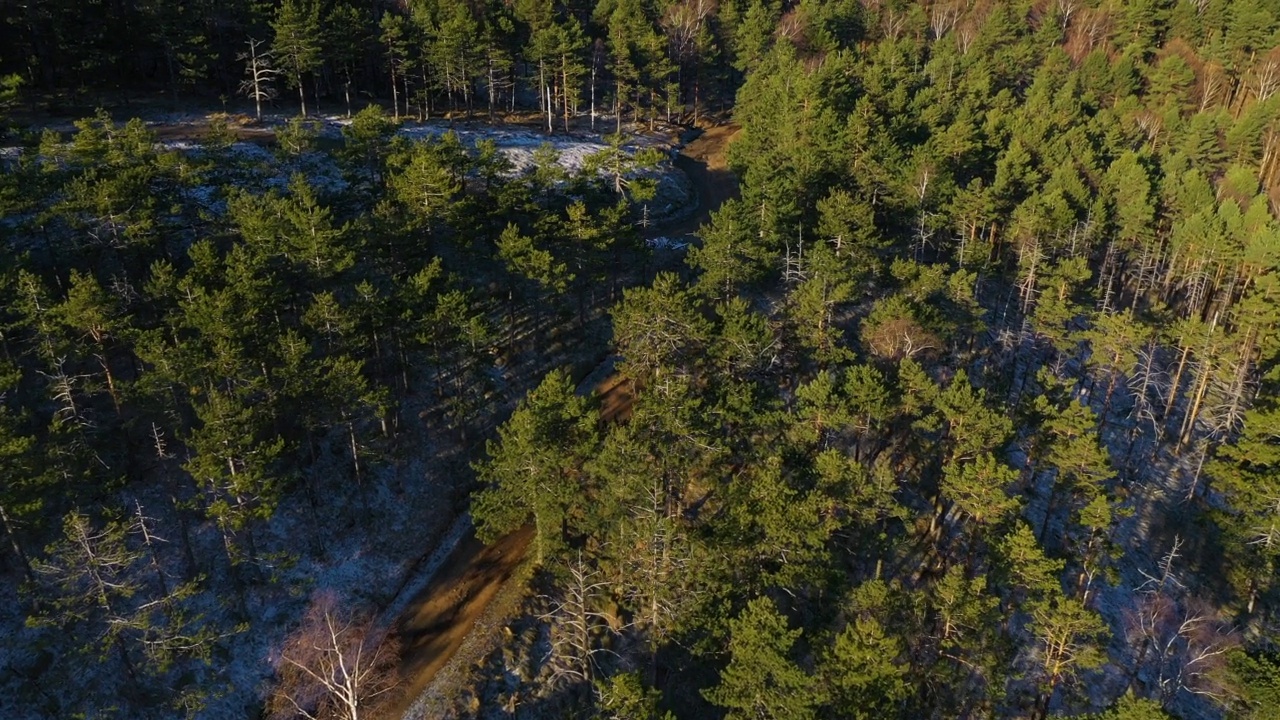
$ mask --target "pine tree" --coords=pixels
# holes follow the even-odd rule
[[[820,665],[819,672],[827,687],[833,712],[840,717],[862,720],[890,715],[910,693],[910,686],[907,681],[908,667],[901,659],[904,649],[901,640],[888,632],[875,617],[859,615],[852,620],[836,638]]]
[[[323,55],[335,66],[342,77],[344,98],[347,118],[352,116],[352,95],[356,74],[366,57],[367,50],[374,42],[372,20],[365,10],[355,5],[343,2],[333,4],[325,18],[324,25],[327,29],[323,39]]]
[[[616,674],[596,684],[601,708],[611,720],[676,720],[670,712],[662,714],[658,704],[662,696],[661,692],[652,688],[646,688],[642,682],[639,673],[630,672]]]
[[[750,601],[738,616],[731,621],[729,645],[730,662],[720,675],[719,683],[702,694],[715,705],[729,709],[726,717],[732,720],[745,720],[749,718],[769,718],[779,720],[803,720],[817,717],[817,708],[822,702],[822,695],[816,679],[797,666],[789,657],[793,647],[804,631],[789,628],[786,618],[779,613],[771,600],[762,597]]]
[[[798,387],[796,391],[797,406],[795,413],[796,424],[791,434],[795,441],[815,445],[822,449],[830,445],[834,436],[842,432],[852,422],[836,378],[832,372],[819,372],[810,382]]]
[[[476,78],[481,72],[481,59],[478,53],[481,44],[480,27],[473,15],[470,7],[463,3],[450,3],[440,9],[432,42],[429,47],[430,62],[439,71],[439,79],[448,98],[452,109],[457,110],[457,97],[460,96],[469,118],[473,109],[473,89]]]
[[[1276,486],[1276,467],[1280,466],[1280,447],[1275,441],[1280,423],[1280,414],[1269,403],[1246,413],[1243,434],[1233,443],[1221,446],[1215,459],[1206,465],[1206,473],[1226,497],[1230,510],[1218,523],[1228,537],[1227,574],[1236,592],[1244,599],[1248,613],[1253,613],[1258,598],[1275,586],[1280,549],[1280,490]]]
[[[35,582],[30,553],[29,538],[39,537],[38,528],[49,491],[48,478],[38,471],[35,438],[23,432],[15,414],[0,401],[0,473],[7,479],[0,491],[0,527],[4,532],[10,548],[22,567],[28,581]],[[11,381],[19,376],[8,373],[4,364],[0,363],[0,385],[6,389],[0,396],[1,401],[12,389]]]
[[[128,332],[128,322],[114,298],[110,297],[92,275],[83,275],[73,269],[67,299],[54,310],[61,322],[74,332],[91,341],[93,349],[85,354],[92,354],[102,372],[117,415],[121,413],[122,394],[112,370],[112,361],[109,344],[120,334]]]
[[[508,421],[499,428],[497,442],[490,441],[486,447],[488,458],[476,465],[476,472],[486,486],[473,499],[472,512],[479,539],[491,543],[524,524],[532,517],[535,527],[535,557],[540,564],[551,560],[564,546],[566,531],[573,527],[582,511],[583,496],[581,466],[597,441],[596,419],[586,399],[576,395],[567,372],[560,370],[551,373],[524,399]]]
[[[996,459],[991,453],[986,452],[971,460],[960,460],[945,465],[941,487],[943,495],[976,524],[983,525],[999,525],[1019,504],[1006,493],[1017,480],[1017,471]]]
[[[843,257],[827,243],[820,242],[810,245],[801,261],[801,281],[794,288],[788,298],[790,318],[801,347],[812,352],[816,360],[824,367],[848,358],[849,353],[836,319],[839,308],[853,299],[858,282],[858,274],[847,256]]]
[[[776,345],[773,330],[767,317],[750,309],[746,300],[735,297],[716,306],[719,324],[715,338],[712,353],[721,371],[726,377],[741,381],[757,376],[765,371],[771,362],[771,355]]]
[[[735,30],[732,42],[735,69],[744,74],[756,67],[767,53],[772,42],[772,34],[781,13],[780,3],[769,0],[750,0]]]
[[[699,360],[710,331],[709,322],[698,312],[696,302],[673,273],[659,273],[650,287],[625,290],[621,303],[613,310],[614,342],[624,360],[619,370],[634,381],[647,382],[656,377],[669,374],[688,374]]]
[[[351,228],[349,224],[337,225],[330,209],[321,205],[314,190],[300,174],[290,179],[288,200],[281,205],[280,210],[287,227],[284,244],[285,257],[302,268],[313,283],[323,284],[355,263],[355,255],[350,243]]]
[[[950,567],[931,589],[925,601],[930,605],[933,633],[923,645],[939,655],[946,673],[940,672],[937,706],[950,712],[959,713],[990,706],[1001,697],[1003,680],[1010,675],[1008,647],[1001,635],[1001,623],[1007,617],[1000,607],[1000,600],[992,593],[998,588],[988,588],[986,575],[969,576],[971,571],[958,564]]]
[[[1037,332],[1045,336],[1061,356],[1070,356],[1074,351],[1078,342],[1078,336],[1074,324],[1083,312],[1079,296],[1085,283],[1091,275],[1086,259],[1080,256],[1063,260],[1045,270],[1034,282],[1036,294],[1032,320]]]
[[[1128,692],[1119,699],[1115,705],[1104,713],[1092,716],[1097,720],[1170,720],[1174,717],[1162,709],[1161,703],[1155,700],[1136,697],[1132,692]]]
[[[933,402],[945,425],[946,444],[949,449],[946,457],[950,460],[966,460],[974,458],[980,453],[999,450],[1009,438],[1013,428],[1009,418],[989,407],[985,389],[975,389],[964,371],[958,371],[945,390],[940,393]]]
[[[1010,593],[1015,597],[1029,598],[1033,601],[1050,593],[1061,593],[1059,577],[1065,565],[1064,561],[1051,559],[1046,556],[1029,525],[1021,519],[996,542],[997,574],[1002,583],[1007,583]]]
[[[184,466],[208,496],[207,512],[217,523],[224,540],[224,548],[234,573],[243,562],[256,563],[258,559],[252,531],[255,525],[273,516],[284,489],[284,480],[276,464],[285,447],[284,439],[270,435],[265,409],[259,404],[260,388],[253,383],[225,390],[209,387],[205,400],[195,406],[200,425],[192,430],[187,441],[193,456]]]
[[[711,214],[710,222],[704,224],[697,232],[702,243],[689,248],[686,262],[690,267],[700,271],[696,289],[701,293],[716,299],[727,299],[763,278],[773,260],[771,250],[760,242],[760,231],[752,224],[755,215],[745,212],[740,200],[731,199]]]
[[[212,49],[202,31],[200,9],[194,4],[181,4],[161,2],[141,2],[140,13],[148,22],[146,26],[150,32],[149,40],[161,48],[173,102],[177,102],[180,87],[194,85],[206,75],[210,59],[214,59]]]
[[[1073,519],[1078,520],[1083,510],[1099,500],[1106,498],[1108,488],[1103,484],[1113,476],[1109,454],[1102,445],[1098,436],[1096,416],[1089,407],[1074,401],[1068,401],[1065,407],[1052,411],[1044,427],[1047,437],[1046,461],[1058,471],[1046,502],[1046,514],[1040,530],[1040,538],[1044,538],[1057,504],[1065,492],[1068,503],[1067,507]]]
[[[313,0],[283,0],[271,24],[275,35],[271,47],[272,54],[287,71],[288,84],[297,88],[299,95],[301,115],[305,117],[307,113],[304,78],[322,65],[321,46],[322,33],[319,4]]]
[[[1038,645],[1037,679],[1040,689],[1039,708],[1041,717],[1046,717],[1049,705],[1056,691],[1065,683],[1075,679],[1082,673],[1100,667],[1106,659],[1103,650],[1108,631],[1101,617],[1078,601],[1054,592],[1045,599],[1032,603],[1030,629]]]
[[[1107,385],[1100,414],[1105,423],[1110,408],[1114,391],[1120,378],[1133,370],[1137,362],[1136,350],[1139,346],[1144,329],[1140,321],[1136,320],[1131,311],[1123,313],[1101,313],[1095,316],[1091,328],[1082,334],[1091,346],[1089,365],[1102,369],[1107,380]]]
[[[458,199],[462,189],[462,168],[458,166],[461,159],[452,150],[451,144],[457,142],[456,136],[451,140],[446,138],[436,142],[415,143],[407,152],[393,156],[387,182],[393,197],[397,199],[414,220],[431,233]]]
[[[412,29],[409,19],[400,14],[389,12],[383,14],[380,23],[380,39],[387,56],[393,105],[393,119],[399,122],[401,109],[401,92],[403,88],[403,105],[407,115],[410,100],[408,93],[408,76],[412,41]]]
[[[804,587],[819,583],[830,559],[825,546],[839,525],[827,512],[833,501],[819,489],[809,490],[796,487],[796,479],[789,475],[777,458],[760,460],[757,466],[732,481],[725,491],[724,513],[714,525],[714,530],[723,537],[719,545],[738,557],[734,564],[739,568],[735,582],[746,587]]]
[[[615,83],[616,132],[621,132],[622,114],[624,105],[630,105],[638,122],[641,104],[638,99],[647,91],[650,97],[651,120],[656,112],[651,99],[665,79],[665,57],[663,38],[655,29],[642,3],[632,0],[622,0],[611,4],[612,12],[602,22],[607,28],[610,57],[610,67]]]
[[[387,117],[380,105],[370,104],[356,114],[351,123],[342,129],[343,145],[336,157],[345,164],[348,173],[362,175],[378,190],[386,180],[390,141],[395,129],[394,121]]]
[[[563,293],[574,277],[564,262],[558,262],[548,250],[536,248],[533,238],[522,235],[516,225],[509,223],[496,242],[499,256],[514,274],[527,278],[537,283],[547,295]]]

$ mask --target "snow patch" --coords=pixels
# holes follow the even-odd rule
[[[662,250],[684,250],[689,246],[689,242],[685,240],[662,236],[645,239],[646,245],[653,249]]]

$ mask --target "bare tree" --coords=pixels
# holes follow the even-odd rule
[[[952,28],[955,32],[957,45],[963,55],[967,55],[985,24],[991,12],[991,4],[983,2],[974,4],[965,15],[952,24]]]
[[[1265,102],[1276,92],[1280,89],[1280,49],[1272,49],[1259,63],[1252,71],[1251,76],[1250,88],[1255,95],[1258,102]]]
[[[334,719],[354,720],[374,714],[378,706],[391,698],[397,686],[396,668],[399,658],[398,643],[367,614],[354,612],[342,606],[334,593],[317,593],[297,630],[286,639],[278,654],[276,668],[279,681],[268,702],[272,720],[283,720],[301,717],[310,720]]]
[[[558,679],[591,682],[596,675],[597,657],[610,651],[597,645],[596,638],[599,628],[608,626],[608,616],[594,609],[609,587],[609,582],[600,579],[602,572],[593,568],[580,557],[568,566],[568,576],[561,598],[553,603],[551,611],[540,618],[550,623],[551,633],[551,648],[550,655],[554,674]]]
[[[1158,409],[1168,388],[1169,376],[1157,365],[1158,339],[1154,335],[1149,338],[1147,343],[1136,351],[1137,361],[1134,371],[1129,380],[1129,387],[1135,402],[1129,416],[1135,422],[1130,431],[1128,452],[1131,457],[1136,440],[1147,433],[1143,431],[1149,428],[1150,436],[1158,442],[1163,432],[1163,427],[1158,418]]]
[[[35,566],[38,574],[59,589],[55,599],[44,607],[34,622],[62,625],[78,641],[86,641],[87,648],[114,650],[132,684],[136,687],[138,680],[137,670],[128,650],[126,638],[138,629],[131,599],[141,588],[132,570],[142,554],[126,546],[126,527],[120,523],[108,523],[99,528],[84,514],[77,510],[67,514],[63,524],[64,538],[50,547],[49,556]]]
[[[963,3],[953,0],[943,0],[932,5],[929,11],[929,18],[930,28],[935,39],[941,39],[955,26],[963,11]]]
[[[1125,624],[1130,646],[1138,649],[1131,670],[1133,677],[1147,684],[1147,692],[1168,701],[1182,692],[1218,698],[1224,696],[1223,671],[1227,652],[1239,643],[1226,624],[1217,618],[1216,614],[1197,605],[1177,577],[1176,567],[1183,541],[1175,536],[1171,549],[1157,562],[1154,573],[1141,572],[1146,579],[1138,588],[1138,604],[1126,613]]]
[[[656,681],[658,651],[677,620],[697,596],[697,590],[688,582],[693,550],[679,526],[679,500],[672,496],[670,482],[660,476],[654,476],[652,483],[632,505],[629,519],[619,530],[622,547],[619,583],[622,594],[626,597],[635,614],[632,625],[643,634],[650,654],[650,682]]]
[[[1079,3],[1075,0],[1056,0],[1056,8],[1060,17],[1060,27],[1064,32],[1070,26],[1071,20],[1079,8]]]
[[[1252,342],[1247,340],[1242,351],[1230,351],[1226,353],[1226,361],[1216,366],[1216,371],[1210,379],[1202,415],[1209,429],[1209,437],[1215,440],[1221,440],[1231,437],[1241,429],[1256,391],[1257,384],[1253,376],[1251,359]]]
[[[246,43],[248,50],[238,55],[236,59],[245,62],[245,79],[240,86],[240,92],[255,102],[256,117],[261,118],[261,105],[263,101],[270,101],[276,97],[277,93],[273,85],[274,80],[279,73],[272,65],[271,51],[262,47],[266,41],[250,38]]]
[[[668,54],[674,62],[677,75],[675,95],[679,95],[678,103],[683,114],[683,93],[689,78],[692,77],[696,86],[698,74],[697,64],[703,49],[704,28],[708,19],[717,9],[717,0],[684,0],[669,5],[659,22],[668,41]],[[670,111],[672,93],[668,92],[668,115]]]
[[[1198,112],[1204,112],[1221,98],[1222,93],[1226,86],[1226,75],[1221,66],[1216,63],[1210,62],[1205,64],[1198,76],[1199,86],[1198,92],[1199,96]]]

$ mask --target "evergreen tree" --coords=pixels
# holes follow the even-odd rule
[[[195,407],[201,425],[193,430],[187,441],[192,450],[192,457],[184,466],[208,496],[208,512],[218,525],[229,561],[233,567],[246,562],[255,563],[258,559],[252,531],[255,525],[273,515],[285,487],[276,464],[285,447],[283,438],[269,436],[269,424],[263,408],[256,404],[261,388],[256,383],[224,390],[208,388],[206,400]]]
[[[1052,592],[1048,598],[1032,604],[1030,629],[1038,644],[1037,680],[1039,685],[1041,714],[1045,714],[1055,692],[1064,683],[1076,679],[1084,672],[1098,668],[1104,662],[1103,641],[1108,633],[1105,624],[1098,615],[1075,600]]]
[[[804,631],[789,629],[787,619],[778,612],[773,602],[767,598],[756,598],[748,603],[739,615],[730,622],[729,665],[721,672],[719,684],[703,693],[712,703],[728,709],[727,718],[775,718],[779,720],[800,720],[817,717],[817,707],[823,701],[816,679],[805,672],[789,657],[796,642]]]
[[[670,273],[659,273],[651,287],[625,290],[621,303],[613,311],[615,344],[624,358],[620,371],[635,381],[648,382],[657,377],[670,374],[688,374],[700,358],[701,350],[708,339],[710,325],[699,312],[688,290],[684,289],[676,276]]]
[[[487,444],[487,459],[477,464],[476,470],[485,487],[474,498],[472,513],[480,540],[491,542],[518,528],[532,517],[535,527],[535,557],[538,563],[548,562],[564,547],[565,535],[580,519],[583,500],[581,466],[597,441],[596,419],[587,399],[576,395],[567,372],[553,371],[525,398],[509,420],[500,428],[497,441]]]
[[[908,695],[910,687],[906,681],[908,669],[899,659],[903,652],[902,642],[889,632],[873,617],[856,617],[836,638],[821,666],[820,671],[828,687],[832,709],[837,716],[858,719],[882,717],[893,712]]]
[[[299,94],[301,116],[307,116],[306,94],[304,88],[304,78],[321,66],[322,37],[320,7],[314,0],[283,0],[271,24],[275,34],[272,44],[272,54],[286,70],[288,84],[296,88]]]

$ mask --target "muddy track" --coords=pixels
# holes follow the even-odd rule
[[[729,143],[740,129],[737,125],[727,124],[696,131],[697,135],[684,145],[674,162],[675,166],[686,173],[691,181],[698,199],[698,208],[693,214],[673,224],[658,229],[660,234],[675,237],[682,237],[694,234],[724,202],[737,196],[739,189],[737,179],[729,170],[726,154]]]
[[[482,544],[470,530],[449,556],[441,573],[410,605],[395,628],[402,645],[403,704],[387,717],[400,717],[456,653],[477,620],[519,566],[533,535],[532,527],[526,527],[489,546]]]
[[[490,625],[513,609],[519,598],[500,591],[520,566],[533,533],[528,526],[485,548],[468,529],[428,584],[411,600],[395,624],[403,645],[401,670],[404,686],[401,704],[387,717],[420,717],[425,710],[421,701],[428,695],[454,697],[458,687],[432,687],[438,676],[445,685],[458,682],[466,673],[454,671],[441,675],[441,671],[452,664],[469,666],[483,658],[492,642],[474,642],[463,653],[459,653],[479,621],[488,616]],[[688,174],[698,195],[699,209],[685,219],[660,230],[668,236],[678,237],[694,233],[724,201],[737,195],[738,185],[726,166],[725,150],[737,127],[723,126],[704,131],[684,148],[674,164]],[[612,356],[591,373],[579,388],[579,393],[594,393],[600,397],[601,419],[603,423],[624,422],[631,416],[632,384],[614,372]],[[492,601],[502,593],[506,598],[502,603],[512,604],[485,615]]]

